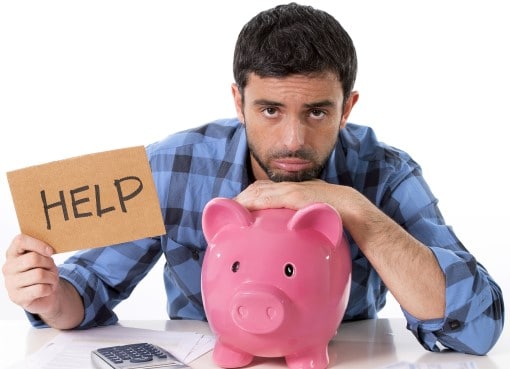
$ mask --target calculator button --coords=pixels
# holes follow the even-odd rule
[[[139,363],[152,361],[154,359],[151,357],[134,357],[130,359],[131,364],[132,363]]]

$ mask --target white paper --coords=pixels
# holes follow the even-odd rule
[[[475,363],[471,361],[446,362],[422,363],[413,363],[402,361],[385,366],[380,369],[478,369]]]
[[[93,369],[91,361],[91,351],[101,347],[134,343],[146,342],[156,344],[167,350],[186,365],[212,349],[214,344],[214,337],[192,332],[161,331],[115,326],[95,328],[85,330],[63,331],[41,349],[29,356],[22,362],[9,369]]]

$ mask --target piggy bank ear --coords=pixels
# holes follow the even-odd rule
[[[204,209],[202,217],[202,227],[206,240],[209,241],[224,227],[231,224],[238,226],[239,228],[251,225],[253,223],[254,219],[253,215],[244,207],[234,200],[223,198],[214,198],[207,203]]]
[[[292,230],[305,229],[313,229],[321,233],[329,239],[334,248],[336,247],[343,231],[342,221],[337,211],[330,205],[323,203],[315,203],[297,211],[289,221],[288,228]]]

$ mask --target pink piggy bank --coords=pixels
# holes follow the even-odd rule
[[[211,328],[216,337],[213,359],[216,364],[225,368],[235,368],[248,365],[255,357],[284,357],[289,368],[325,368],[329,365],[328,345],[340,324],[348,302],[351,280],[351,260],[349,247],[344,235],[341,219],[336,210],[329,205],[317,203],[297,211],[286,209],[269,209],[250,212],[234,200],[217,198],[209,202],[204,210],[202,225],[208,245],[202,269],[202,293],[205,311]]]

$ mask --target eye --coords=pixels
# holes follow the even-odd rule
[[[240,263],[239,261],[235,261],[232,265],[231,268],[232,272],[236,273],[238,271],[240,267]]]
[[[287,277],[289,277],[293,276],[294,272],[294,267],[291,263],[287,263],[284,268],[284,272]]]
[[[314,119],[321,119],[325,117],[326,113],[324,110],[318,109],[312,109],[310,112],[310,117]]]
[[[265,109],[264,107],[263,114],[268,118],[272,118],[276,116],[278,112],[278,109],[274,107],[266,107]]]

